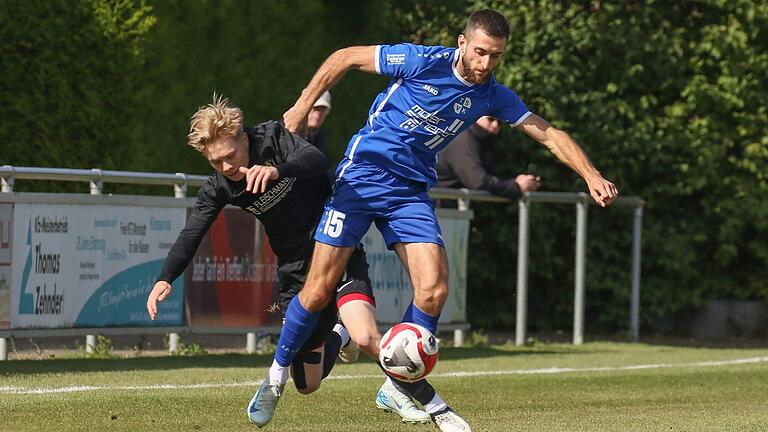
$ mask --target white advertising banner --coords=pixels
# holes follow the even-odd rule
[[[0,203],[0,329],[10,327],[10,298],[11,276],[11,244],[13,203]]]
[[[10,304],[12,329],[32,328],[181,325],[183,317],[183,276],[174,282],[172,295],[159,306],[157,319],[150,322],[146,309],[146,299],[159,273],[166,254],[185,222],[186,210],[182,208],[131,206],[40,204],[16,203],[13,215],[13,249],[11,260],[14,264]]]
[[[376,302],[376,320],[381,323],[393,323],[401,321],[403,314],[413,298],[413,290],[409,277],[396,253],[387,249],[382,237],[373,224],[364,237],[363,241],[369,266],[369,271]],[[456,218],[440,217],[439,221],[449,263],[449,295],[440,317],[439,323],[466,323],[466,294],[467,258],[469,218]]]

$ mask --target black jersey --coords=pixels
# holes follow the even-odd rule
[[[192,212],[179,236],[170,250],[158,280],[170,283],[180,275],[192,259],[202,239],[222,208],[229,204],[237,206],[251,213],[262,222],[273,250],[281,263],[309,258],[314,244],[313,235],[331,188],[326,173],[329,161],[320,150],[286,129],[277,122],[271,121],[246,129],[249,143],[249,166],[258,165],[276,166],[281,176],[277,181],[270,181],[264,193],[247,193],[245,179],[233,182],[217,171],[211,175],[200,189]]]

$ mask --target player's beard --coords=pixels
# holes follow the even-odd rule
[[[460,59],[462,71],[461,73],[464,79],[468,82],[474,84],[483,84],[488,78],[490,74],[487,74],[482,80],[478,80],[473,72],[470,64],[466,57],[462,55]]]

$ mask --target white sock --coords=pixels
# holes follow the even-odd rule
[[[424,405],[424,410],[428,413],[433,414],[446,409],[448,406],[436,392],[431,401]]]
[[[287,381],[288,377],[289,367],[283,367],[278,364],[275,359],[269,370],[269,382],[274,385],[284,385]]]
[[[346,328],[343,325],[336,323],[333,329],[334,333],[335,331],[341,338],[341,347],[346,347],[350,340],[350,336]]]
[[[383,386],[387,386],[391,388],[397,389],[399,390],[398,388],[394,383],[388,375],[387,377],[383,385]]]

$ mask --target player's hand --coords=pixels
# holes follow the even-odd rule
[[[283,114],[283,118],[286,129],[304,138],[306,138],[308,134],[307,119],[308,113],[303,112],[294,106]]]
[[[587,184],[592,197],[599,206],[604,207],[608,206],[619,194],[618,190],[614,184],[598,175],[598,176],[587,180]]]
[[[165,300],[170,295],[172,290],[172,286],[168,282],[162,281],[158,281],[154,286],[148,297],[147,304],[147,309],[150,317],[153,321],[157,314],[157,302],[161,302]]]
[[[241,167],[240,166],[239,171],[246,175],[246,190],[253,193],[258,193],[256,192],[264,193],[266,189],[269,180],[277,180],[279,177],[279,172],[276,167],[268,166],[255,165],[249,168]]]
[[[541,185],[541,177],[535,175],[527,174],[519,174],[515,179],[515,181],[518,185],[520,189],[521,193],[535,191],[539,189]]]

